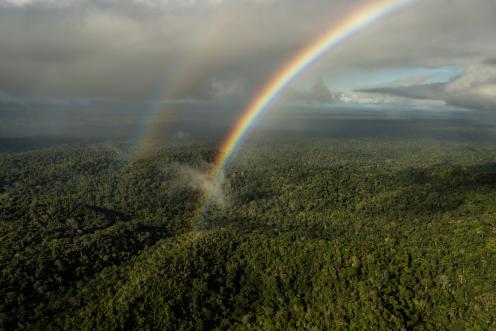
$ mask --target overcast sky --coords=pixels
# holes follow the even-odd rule
[[[0,0],[0,100],[17,100],[37,98],[52,99],[109,99],[146,100],[247,98],[263,86],[264,82],[298,51],[325,30],[368,1],[315,0],[102,0]],[[332,51],[295,81],[285,94],[289,100],[300,99],[322,102],[393,104],[461,107],[471,109],[496,110],[496,0],[417,0],[397,13],[374,23]]]

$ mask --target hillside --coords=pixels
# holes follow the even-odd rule
[[[225,174],[225,182],[210,207],[203,206],[205,174],[214,157],[215,146],[194,143],[171,145],[132,157],[109,144],[64,145],[29,151],[0,153],[0,328],[5,329],[158,329],[178,330],[205,329],[432,329],[465,329],[488,330],[496,327],[496,148],[477,144],[401,138],[394,142],[378,139],[309,139],[295,143],[270,142],[246,144]]]

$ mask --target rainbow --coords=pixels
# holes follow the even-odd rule
[[[218,182],[220,174],[232,158],[242,142],[246,139],[247,135],[259,116],[266,111],[274,100],[287,86],[294,79],[323,55],[337,46],[341,43],[372,23],[397,11],[415,0],[379,0],[371,3],[357,10],[351,15],[337,25],[332,27],[291,60],[274,76],[249,105],[243,113],[223,143],[222,143],[213,165],[209,172],[209,179],[214,183]]]
[[[187,56],[181,59],[174,64],[174,68],[162,82],[156,92],[151,103],[144,113],[141,124],[136,130],[134,138],[131,145],[129,159],[133,160],[146,153],[149,149],[153,150],[154,144],[163,130],[163,124],[169,123],[176,119],[177,107],[181,102],[186,102],[189,100],[181,99],[184,92],[193,86],[195,81],[204,73],[206,68],[215,60],[217,50],[222,39],[222,34],[228,21],[222,11],[218,11],[213,18],[203,22],[197,22],[203,27],[193,36],[191,44],[191,48]]]

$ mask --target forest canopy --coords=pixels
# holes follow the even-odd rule
[[[205,192],[199,182],[215,156],[215,146],[197,143],[164,146],[130,160],[119,148],[105,144],[64,145],[23,152],[0,153],[0,320],[4,329],[244,329],[450,329],[494,329],[496,325],[496,152],[492,147],[404,138],[394,143],[379,139],[316,139],[295,143],[271,142],[246,144],[226,173],[221,195],[223,203],[214,204],[198,217]]]

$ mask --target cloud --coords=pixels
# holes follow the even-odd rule
[[[246,94],[246,82],[241,79],[226,79],[219,80],[212,80],[211,82],[209,94],[211,97],[218,98],[224,98],[241,96]]]
[[[471,66],[461,75],[446,84],[445,89],[446,94],[445,98],[447,103],[451,105],[467,108],[471,108],[485,110],[492,110],[496,111],[496,64],[494,59],[489,59],[480,64]]]
[[[320,0],[310,1],[286,0],[5,0],[0,0],[0,91],[21,97],[46,96],[44,97],[147,99],[159,96],[166,99],[251,96],[288,60],[327,29],[370,0]],[[494,40],[496,2],[485,0],[450,0],[422,1],[418,0],[394,15],[380,20],[349,39],[303,75],[313,81],[319,77],[334,77],[337,72],[352,68],[366,72],[389,67],[441,66],[450,64],[473,65],[496,55]],[[323,88],[319,91],[311,91],[313,99],[329,100],[329,96]],[[488,88],[473,87],[471,94],[489,96]],[[422,78],[417,76],[417,81],[408,84],[422,84]],[[454,104],[461,101],[450,99]]]
[[[387,86],[374,88],[364,89],[360,89],[355,92],[369,93],[374,94],[380,94],[413,99],[426,99],[435,100],[440,99],[441,95],[444,94],[445,83],[433,83],[429,84],[423,84],[403,86]]]
[[[200,191],[212,202],[218,207],[223,208],[227,206],[229,201],[225,193],[224,189],[226,181],[224,173],[220,174],[217,181],[211,181],[207,171],[202,171],[190,167],[186,165],[178,165],[178,171],[182,182],[191,188]]]
[[[331,92],[321,79],[318,79],[309,90],[299,89],[293,87],[288,89],[285,94],[286,100],[292,102],[315,103],[322,103],[327,104],[332,103],[370,105],[393,105],[415,107],[425,106],[426,107],[438,107],[444,105],[446,102],[437,100],[439,94],[439,90],[444,88],[444,84],[440,83],[405,85],[429,80],[430,76],[413,76],[405,79],[394,81],[390,85],[375,88],[365,89],[361,89],[349,92]]]
[[[397,87],[406,86],[425,83],[434,78],[436,78],[434,74],[430,75],[412,75],[408,77],[396,80],[387,85],[390,87]]]
[[[342,93],[335,92],[331,92],[329,88],[325,84],[321,77],[315,81],[309,90],[295,88],[295,87],[288,88],[284,95],[286,99],[290,101],[303,102],[326,103],[342,102]]]
[[[471,109],[496,111],[496,64],[494,59],[487,59],[478,64],[470,65],[464,72],[445,83],[418,84],[402,86],[389,86],[358,90],[356,92],[385,95],[413,99],[434,100],[441,101],[448,105],[458,107]]]

